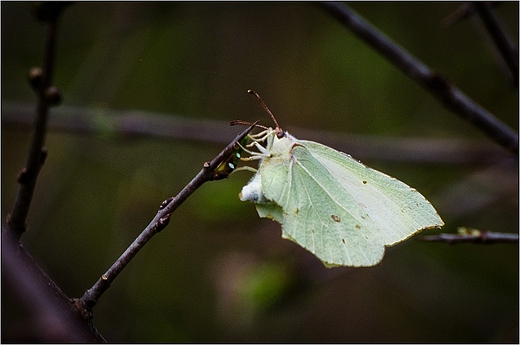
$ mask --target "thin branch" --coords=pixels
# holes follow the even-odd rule
[[[77,308],[86,310],[86,313],[91,313],[92,309],[102,295],[110,286],[110,285],[129,262],[144,246],[152,237],[166,227],[173,212],[197,189],[206,182],[214,179],[214,171],[221,162],[234,152],[236,148],[235,144],[243,140],[246,136],[254,127],[255,123],[241,133],[230,143],[210,162],[206,162],[200,172],[184,188],[176,197],[167,199],[163,202],[154,218],[135,240],[117,260],[81,298],[75,300]]]
[[[51,86],[53,70],[58,20],[63,9],[71,4],[70,2],[47,2],[34,4],[36,18],[45,24],[45,38],[43,62],[42,68],[34,68],[29,72],[30,82],[38,97],[31,138],[25,166],[18,176],[19,187],[12,212],[7,215],[7,226],[2,228],[2,277],[6,281],[8,291],[19,299],[29,325],[20,339],[20,334],[12,334],[19,341],[28,340],[42,342],[106,342],[93,325],[85,321],[72,305],[70,300],[48,275],[40,267],[20,243],[20,238],[26,228],[26,220],[39,172],[46,158],[45,140],[49,107],[59,104],[62,98],[58,90]]]
[[[17,307],[24,316],[25,331],[23,334],[7,332],[3,332],[2,341],[61,343],[78,343],[107,342],[92,324],[85,321],[71,303],[69,298],[65,294],[45,272],[40,267],[25,249],[12,235],[10,229],[2,228],[2,288],[9,298],[14,297],[21,302]]]
[[[477,104],[442,75],[431,70],[424,64],[367,22],[343,3],[337,2],[324,2],[320,5],[344,25],[397,67],[409,77],[418,83],[440,100],[443,105],[477,127],[495,141],[512,152],[518,155],[518,133],[503,122]]]
[[[442,26],[447,28],[452,26],[463,20],[471,17],[475,13],[475,9],[471,3],[464,3],[459,6],[456,10],[441,21]],[[500,1],[490,2],[491,7],[498,7],[501,3]]]
[[[15,236],[19,239],[26,228],[26,222],[27,216],[32,199],[38,175],[40,170],[44,163],[47,153],[45,147],[45,138],[47,130],[47,120],[49,107],[59,101],[59,94],[56,89],[51,87],[57,32],[57,25],[59,16],[64,6],[61,4],[46,3],[48,4],[41,4],[37,11],[37,17],[46,22],[46,30],[43,61],[41,75],[37,76],[38,82],[33,85],[37,88],[38,98],[37,102],[36,115],[33,126],[32,136],[26,161],[26,165],[18,175],[19,188],[12,211],[7,217],[7,224]]]
[[[317,141],[349,154],[358,159],[397,162],[409,162],[443,164],[470,164],[485,165],[511,159],[511,155],[492,143],[480,140],[456,138],[405,138],[350,134],[292,127],[285,127],[289,132],[301,139]],[[110,139],[132,139],[144,137],[171,140],[181,140],[219,144],[226,144],[230,136],[234,135],[234,129],[222,121],[199,119],[195,120],[184,116],[135,110],[127,110],[123,111],[106,109],[102,110],[103,115],[94,115],[100,112],[90,108],[63,106],[53,110],[48,123],[49,129],[88,134],[107,133]],[[2,125],[28,126],[31,122],[32,116],[30,107],[22,104],[16,104],[3,100],[2,105]]]
[[[474,2],[473,5],[480,17],[502,57],[509,69],[512,75],[514,85],[518,88],[518,75],[519,71],[518,67],[518,49],[507,34],[505,29],[497,16],[493,7],[488,2]]]
[[[486,244],[505,243],[509,243],[518,244],[519,238],[519,234],[507,233],[502,233],[473,229],[464,227],[460,227],[457,234],[443,233],[436,235],[417,237],[420,240],[434,242],[444,242],[449,244],[468,243]]]

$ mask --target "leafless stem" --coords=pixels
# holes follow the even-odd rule
[[[448,28],[465,19],[470,18],[474,14],[475,10],[471,3],[463,3],[452,13],[441,21],[441,23],[444,27]],[[500,1],[490,2],[491,7],[498,7],[501,3]]]
[[[518,49],[514,44],[507,34],[493,7],[488,2],[474,2],[473,5],[480,17],[502,57],[509,69],[512,75],[514,85],[518,88]]]
[[[447,233],[443,233],[436,235],[417,237],[420,240],[434,242],[444,242],[449,244],[468,243],[488,244],[503,243],[509,243],[518,244],[519,236],[518,234],[508,233],[503,233],[470,229],[470,231],[464,228],[460,228],[459,233],[453,234]]]
[[[88,312],[94,307],[98,300],[128,263],[144,246],[152,237],[166,227],[173,212],[197,189],[206,182],[213,180],[214,176],[213,172],[216,167],[234,151],[235,147],[235,143],[242,141],[249,132],[255,127],[256,122],[241,133],[230,143],[210,162],[206,162],[201,170],[192,180],[176,197],[165,200],[161,205],[158,212],[149,224],[126,250],[116,261],[82,297],[77,301],[81,308],[85,308]]]
[[[101,343],[106,342],[94,325],[79,314],[65,294],[43,270],[13,235],[9,229],[2,228],[2,288],[12,293],[11,297],[15,296],[20,302],[18,307],[25,317],[25,337],[17,340],[23,342],[25,338],[33,341],[37,338],[40,342],[59,343]],[[4,333],[1,337],[4,341]]]
[[[397,67],[409,77],[421,85],[444,104],[443,105],[477,127],[495,141],[512,152],[518,155],[518,133],[507,125],[477,104],[442,75],[431,70],[424,64],[367,22],[343,3],[337,2],[322,2],[321,6],[344,25]]]
[[[510,154],[494,144],[480,140],[455,138],[403,138],[340,133],[293,127],[286,128],[299,138],[320,142],[351,155],[360,160],[371,160],[444,164],[470,164],[485,165],[511,159]],[[227,144],[230,136],[234,135],[234,130],[227,122],[203,119],[189,119],[189,117],[172,114],[165,114],[136,110],[116,110],[104,109],[102,123],[108,124],[103,128],[92,114],[96,112],[92,108],[84,107],[61,106],[55,109],[48,122],[49,130],[72,132],[76,134],[94,134],[109,130],[110,138],[117,140],[130,140],[144,136],[169,140],[182,140],[215,144]],[[2,103],[2,125],[19,126],[31,126],[32,114],[29,106],[21,104],[13,104],[5,100]]]
[[[31,141],[26,161],[26,165],[18,175],[19,188],[12,211],[7,217],[7,223],[14,236],[19,239],[26,228],[26,220],[39,172],[44,163],[46,157],[45,140],[47,129],[47,123],[48,111],[51,104],[47,93],[51,85],[57,32],[57,25],[59,14],[62,9],[58,9],[54,13],[46,22],[46,30],[43,63],[41,71],[41,79],[38,83],[37,88],[38,97],[36,111],[36,116],[34,121]]]

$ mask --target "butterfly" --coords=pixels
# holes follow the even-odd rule
[[[255,174],[239,193],[239,200],[253,202],[260,217],[272,219],[282,225],[282,237],[293,241],[313,254],[328,267],[343,266],[359,267],[376,265],[382,260],[386,247],[400,242],[425,229],[442,227],[444,223],[430,202],[415,189],[396,179],[363,164],[349,155],[316,142],[298,139],[281,129],[272,113],[255,91],[247,90],[256,97],[275,123],[275,128],[256,125],[264,130],[259,133],[249,135],[250,143],[240,148],[251,155],[240,160],[258,160],[259,164]],[[233,121],[232,124],[245,124],[245,121]]]

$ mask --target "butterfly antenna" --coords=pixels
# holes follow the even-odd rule
[[[268,127],[258,124],[259,121],[254,122],[254,123],[246,121],[240,120],[233,120],[231,121],[230,122],[230,126],[238,125],[242,125],[253,126],[261,128],[267,131]]]
[[[276,119],[270,110],[261,98],[258,93],[253,90],[249,89],[248,88],[247,92],[255,96],[260,103],[272,119],[275,125],[276,125],[277,131],[281,131],[281,129]]]

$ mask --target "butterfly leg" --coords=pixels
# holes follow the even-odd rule
[[[242,146],[241,144],[237,142],[237,143],[243,151],[251,155],[249,156],[251,157],[240,157],[240,160],[244,161],[259,160],[267,156],[268,156],[268,151],[257,142],[255,140],[252,144],[254,145],[246,145],[246,147]],[[261,152],[250,151],[252,150],[247,149],[247,147],[252,147],[250,146],[255,146]]]
[[[229,174],[229,176],[233,174],[237,171],[249,171],[255,173],[257,172],[257,169],[254,168],[249,166],[243,166],[235,169]]]
[[[267,129],[255,134],[250,134],[249,136],[255,141],[259,141],[261,142],[266,140],[266,139],[272,131],[272,129]]]

